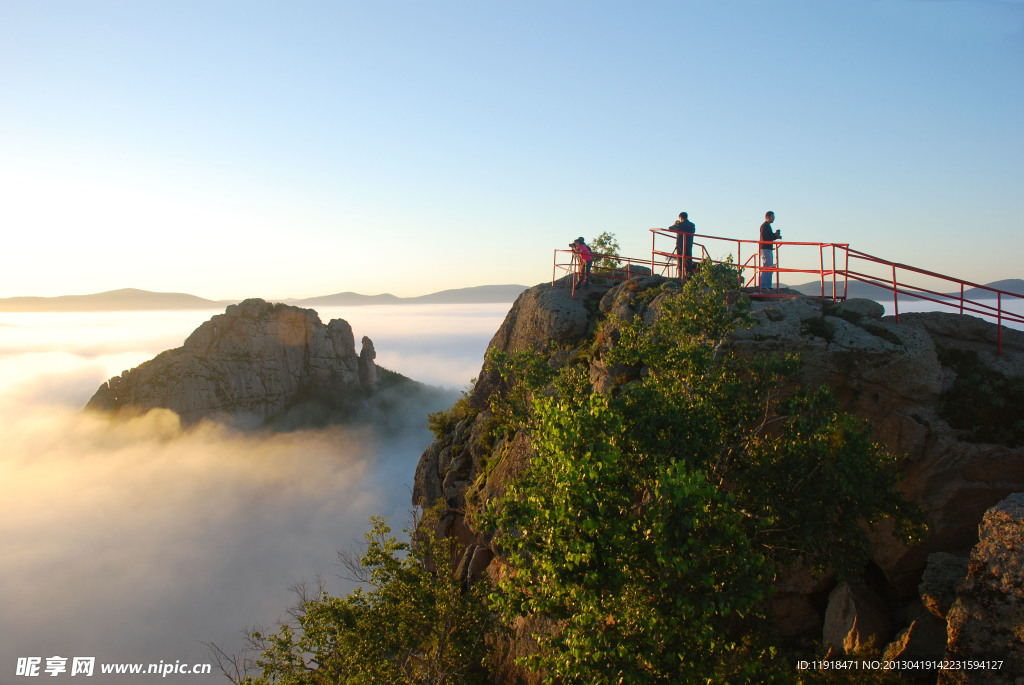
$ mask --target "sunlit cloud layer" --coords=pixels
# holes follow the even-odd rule
[[[7,637],[0,649],[0,664],[7,669],[18,656],[78,655],[110,660],[206,659],[200,640],[235,644],[239,630],[255,622],[273,622],[288,604],[287,588],[296,581],[331,571],[334,551],[358,537],[368,515],[378,512],[401,520],[408,501],[408,488],[423,438],[422,434],[382,443],[367,430],[335,429],[277,435],[240,435],[207,423],[184,433],[175,414],[160,409],[122,423],[63,409],[31,407],[17,412],[7,407],[0,425],[0,443],[5,445],[0,475],[0,631]]]
[[[293,600],[289,587],[323,574],[336,592],[349,586],[337,576],[336,550],[360,542],[369,515],[385,514],[398,530],[406,524],[416,460],[430,439],[422,415],[410,413],[386,438],[365,426],[276,434],[242,434],[209,422],[184,430],[173,412],[158,410],[119,421],[80,411],[101,381],[180,342],[213,312],[3,316],[0,325],[0,618],[0,683],[12,679],[18,657],[95,656],[98,662],[210,662],[204,641],[237,651],[244,628],[279,621]],[[382,310],[346,313],[357,333],[374,337],[380,364],[420,379],[462,388],[479,371],[483,349],[508,307],[503,305],[469,314],[457,307],[410,315],[404,327]],[[189,682],[219,682],[217,676],[189,676]]]

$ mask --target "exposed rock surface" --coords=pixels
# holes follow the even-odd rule
[[[362,355],[356,354],[352,329],[346,321],[337,318],[325,326],[313,310],[249,299],[204,323],[187,338],[182,347],[163,352],[153,359],[102,384],[89,402],[86,409],[107,410],[166,408],[175,411],[186,425],[204,418],[225,418],[245,427],[261,425],[304,403],[315,403],[333,409],[344,409],[381,385],[372,342],[364,336]]]
[[[906,455],[900,487],[905,496],[921,505],[931,525],[931,536],[922,547],[910,551],[895,542],[885,529],[876,532],[873,558],[893,585],[907,596],[914,592],[930,552],[967,549],[977,541],[977,525],[986,509],[1010,493],[1024,489],[1024,451],[1019,447],[967,442],[939,415],[943,394],[952,384],[957,373],[942,363],[942,350],[967,350],[978,355],[981,363],[1001,373],[1017,373],[1024,358],[1024,333],[1010,329],[1003,332],[1003,355],[996,355],[996,326],[972,317],[937,312],[902,316],[899,325],[890,316],[880,320],[881,306],[872,301],[856,300],[836,305],[807,297],[754,304],[755,326],[736,332],[733,345],[738,352],[750,355],[768,352],[798,353],[803,361],[799,382],[809,387],[824,383],[833,389],[844,410],[872,422],[873,436],[895,454]]]
[[[946,646],[946,624],[944,620],[940,619],[929,613],[924,613],[911,621],[886,648],[882,657],[883,661],[902,661],[906,662],[923,661],[936,662],[942,660]],[[908,669],[918,671],[929,671],[933,669]]]
[[[959,590],[957,599],[948,615],[948,642],[946,658],[952,660],[999,661],[1002,667],[941,673],[938,683],[973,683],[1012,684],[1024,682],[1024,493],[1016,493],[986,512],[979,531],[980,540],[972,552],[967,576]]]
[[[901,546],[884,525],[872,532],[872,592],[857,582],[835,595],[835,578],[788,570],[781,575],[774,605],[778,629],[785,634],[818,634],[831,621],[828,640],[842,650],[854,650],[873,636],[876,649],[892,654],[941,656],[950,588],[957,564],[945,557],[935,558],[927,582],[921,585],[930,553],[962,554],[978,542],[978,524],[986,510],[1010,494],[1024,490],[1024,448],[968,440],[967,432],[949,426],[942,408],[959,375],[949,351],[974,355],[976,363],[1001,377],[1019,376],[1024,370],[1024,332],[1002,330],[1002,355],[996,355],[997,326],[971,317],[944,313],[904,314],[897,324],[876,301],[854,300],[839,304],[815,298],[799,297],[753,303],[754,326],[736,332],[728,344],[736,354],[796,353],[803,361],[793,385],[830,385],[843,410],[870,421],[874,438],[895,454],[904,455],[901,489],[907,498],[920,504],[932,530],[927,542],[911,549]],[[470,564],[482,548],[494,554],[487,573],[500,572],[500,549],[474,528],[474,515],[484,503],[502,495],[508,482],[528,467],[531,447],[522,434],[485,448],[490,396],[504,391],[501,378],[483,368],[468,401],[475,411],[425,451],[417,468],[413,502],[427,507],[442,501],[441,517],[466,548],[463,575],[474,575],[487,557]],[[616,341],[586,339],[598,316],[639,317],[649,324],[666,294],[648,290],[666,281],[653,275],[611,287],[579,292],[574,300],[567,289],[541,284],[521,294],[489,346],[508,353],[531,346],[546,353],[556,367],[581,343],[596,345],[589,377],[596,390],[608,389],[636,370],[607,368],[600,352]],[[823,612],[822,598],[832,589],[834,602]]]
[[[919,588],[920,595],[925,609],[938,618],[945,619],[956,598],[956,594],[968,571],[968,557],[941,552],[929,555],[928,564],[924,570]]]
[[[854,655],[869,646],[877,646],[886,642],[892,633],[892,624],[889,610],[883,600],[867,587],[856,583],[843,582],[832,590],[824,620],[823,639],[826,645],[846,655]]]

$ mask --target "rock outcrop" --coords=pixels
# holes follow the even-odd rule
[[[783,573],[774,605],[780,633],[823,638],[841,653],[872,642],[878,654],[943,656],[946,616],[956,588],[957,556],[963,558],[978,541],[978,525],[986,511],[1012,493],[1024,490],[1024,447],[1011,440],[1004,444],[979,440],[978,433],[952,424],[949,409],[969,366],[1020,387],[1024,370],[1024,332],[1002,329],[1002,355],[996,355],[997,326],[971,317],[944,313],[903,314],[898,323],[874,301],[858,300],[836,303],[793,293],[793,297],[753,303],[754,326],[736,332],[726,345],[737,355],[796,353],[803,360],[799,376],[792,379],[794,386],[830,385],[843,410],[870,421],[874,439],[904,458],[900,488],[907,498],[919,504],[930,526],[930,537],[915,549],[902,546],[884,525],[873,531],[871,561],[863,579],[838,589],[836,578],[806,573]],[[473,529],[474,513],[486,502],[503,494],[506,484],[528,466],[531,447],[522,434],[485,448],[491,394],[503,392],[502,379],[484,366],[469,396],[470,413],[425,451],[417,468],[413,504],[441,507],[442,530],[462,545],[466,574],[476,574],[487,559],[490,573],[499,573],[502,555],[485,533]],[[520,295],[489,345],[507,353],[531,347],[548,353],[549,362],[556,367],[582,345],[609,346],[614,339],[592,340],[586,336],[600,316],[639,317],[650,323],[665,293],[651,290],[666,280],[653,275],[604,289],[581,292],[574,300],[566,288],[538,285]],[[1006,553],[992,548],[985,563],[972,557],[970,589],[995,582],[1000,568],[1004,578],[1019,578],[1006,567]],[[599,348],[591,360],[590,381],[600,391],[620,382],[623,370],[605,367]],[[974,645],[969,620],[959,630],[961,645]],[[963,600],[951,611],[950,632],[953,636],[955,616],[971,612]],[[1005,403],[1006,397],[979,397],[979,402]],[[951,645],[965,655],[970,648]]]
[[[987,667],[940,673],[939,684],[958,683],[1014,684],[1024,681],[1024,493],[1016,493],[989,510],[980,527],[980,540],[971,553],[968,575],[959,588],[955,602],[947,615],[948,637],[946,660],[967,661],[992,664]]]
[[[317,406],[319,414],[348,411],[381,386],[380,371],[373,361],[375,354],[371,340],[364,336],[361,353],[357,356],[352,329],[346,321],[337,318],[325,326],[314,311],[250,298],[205,322],[188,337],[182,347],[166,351],[149,361],[102,384],[87,405],[87,409],[110,411],[166,408],[175,411],[186,426],[208,417],[225,420],[246,428],[263,425],[301,407]]]

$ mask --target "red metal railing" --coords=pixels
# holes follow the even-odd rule
[[[694,234],[693,259],[723,263],[728,262],[739,268],[744,287],[756,288],[762,273],[774,274],[775,287],[750,294],[755,298],[792,297],[789,293],[781,292],[781,274],[804,274],[817,277],[820,283],[820,296],[839,301],[846,300],[850,280],[879,287],[878,299],[892,295],[894,319],[899,322],[899,296],[930,302],[955,309],[961,314],[967,313],[993,319],[997,325],[997,351],[1001,353],[1004,323],[1024,324],[1024,314],[1007,308],[1010,304],[1024,312],[1024,295],[1003,290],[876,257],[851,248],[848,244],[776,241],[772,243]],[[675,252],[676,232],[652,227],[651,259],[643,260],[604,254],[594,254],[594,259],[607,258],[614,259],[619,266],[606,269],[595,269],[593,275],[621,281],[637,274],[635,266],[643,266],[651,273],[683,278],[682,257]],[[567,271],[571,275],[578,272],[578,257],[570,250],[555,250],[552,284],[559,270]],[[773,267],[762,265],[761,248],[772,244],[775,257]],[[665,238],[672,241],[671,249],[659,249],[659,242],[664,246]],[[574,298],[576,278],[570,278]],[[570,261],[559,263],[560,253]],[[974,297],[968,297],[967,289],[971,289]],[[788,265],[783,267],[783,255]]]
[[[599,260],[603,260],[603,266],[592,266],[591,277],[605,278],[615,281],[627,280],[637,275],[649,275],[654,272],[649,271],[648,260],[624,257],[608,253],[600,253],[592,252],[593,264],[597,264]],[[558,278],[558,272],[563,271],[568,273],[568,283],[574,299],[576,290],[576,282],[579,278],[580,268],[580,259],[576,253],[571,250],[555,249],[552,282],[554,286]],[[637,266],[643,267],[643,271],[637,270]],[[563,261],[558,261],[561,254]]]
[[[781,274],[805,274],[818,277],[821,284],[821,296],[840,300],[846,298],[846,284],[843,272],[837,265],[841,263],[841,256],[836,253],[847,248],[846,244],[803,242],[787,242],[763,243],[759,241],[734,239],[695,233],[693,247],[695,261],[710,260],[715,263],[730,262],[739,269],[745,287],[757,287],[761,273],[774,273],[775,287],[757,292],[756,297],[791,297],[779,291]],[[650,230],[652,234],[652,256],[650,261],[652,272],[667,275],[681,276],[679,270],[680,256],[675,252],[674,241],[671,252],[658,248],[658,237],[676,239],[676,232],[656,228]],[[770,267],[762,266],[762,245],[775,245],[775,264]],[[817,268],[786,267],[782,265],[783,247],[788,261],[793,264],[818,264]],[[712,255],[709,247],[715,250],[718,257]]]
[[[1024,296],[1017,294],[911,266],[882,259],[847,247],[847,259],[844,271],[847,279],[862,282],[881,288],[892,295],[894,319],[899,323],[899,299],[900,295],[957,309],[960,314],[967,313],[994,319],[997,325],[997,350],[1001,353],[1004,322],[1024,324],[1024,314],[1007,309],[1008,305],[1024,306]],[[954,288],[954,292],[945,292],[906,281],[909,275],[924,277],[933,283],[948,284]],[[871,274],[851,268],[851,263],[855,265],[864,264],[876,265],[882,268],[883,274]],[[974,289],[975,297],[966,297],[966,288]],[[979,292],[990,294],[988,298],[978,297]],[[987,303],[986,300],[995,299],[995,305]]]

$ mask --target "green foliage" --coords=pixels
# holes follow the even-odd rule
[[[441,439],[452,431],[459,422],[472,415],[474,411],[469,407],[469,396],[467,392],[463,392],[460,398],[448,410],[442,410],[428,414],[426,425],[437,439]]]
[[[638,379],[603,397],[594,393],[580,372],[567,366],[553,383],[529,371],[542,361],[526,356],[507,362],[503,376],[523,378],[519,390],[518,426],[528,426],[535,454],[527,471],[481,518],[508,552],[509,569],[491,600],[506,622],[527,614],[548,619],[556,629],[537,636],[539,651],[524,662],[551,683],[676,682],[763,682],[792,680],[792,664],[772,646],[764,613],[776,569],[799,559],[849,572],[865,562],[866,538],[860,526],[890,515],[908,526],[914,520],[894,490],[896,461],[870,439],[864,423],[836,413],[834,400],[826,390],[786,397],[781,390],[798,363],[794,358],[739,360],[722,346],[729,333],[747,320],[748,304],[737,292],[737,272],[728,266],[703,264],[679,293],[658,298],[654,323],[608,321],[602,333],[616,341],[604,362],[641,369]]]
[[[367,548],[360,562],[370,589],[358,589],[343,598],[325,594],[303,601],[297,613],[297,625],[282,625],[275,634],[252,633],[251,640],[261,654],[255,662],[262,674],[242,679],[246,685],[290,685],[435,683],[452,685],[487,681],[482,663],[485,651],[484,639],[489,629],[489,619],[483,605],[484,585],[480,584],[466,593],[453,574],[451,550],[428,536],[411,545],[395,538],[383,517],[373,517],[371,530],[366,534]]]
[[[493,393],[490,399],[491,410],[496,419],[511,432],[524,428],[528,420],[530,399],[554,378],[555,372],[544,358],[531,347],[509,354],[496,348],[489,349],[485,363],[488,372],[498,372],[507,390],[503,393]]]
[[[1024,445],[1024,376],[1006,376],[985,365],[975,351],[946,349],[939,349],[939,358],[944,365],[953,369],[957,375],[953,385],[940,396],[939,414],[953,427],[964,431],[965,440],[1016,446]]]
[[[616,257],[621,251],[621,248],[614,234],[605,231],[590,241],[588,245],[595,256],[592,267],[595,271],[618,269],[620,262]],[[612,255],[610,256],[598,256],[596,255]]]
[[[813,393],[797,395],[780,405],[782,416],[776,433],[753,435],[730,477],[742,494],[738,499],[747,512],[771,526],[756,533],[756,538],[777,562],[784,565],[803,558],[819,569],[829,565],[841,577],[848,577],[862,570],[869,541],[864,524],[875,526],[888,516],[896,520],[906,541],[923,534],[919,514],[892,489],[897,481],[897,462],[882,446],[871,441],[869,423],[839,412],[832,392],[824,386]]]
[[[802,322],[801,326],[801,330],[804,334],[825,339],[829,344],[833,341],[835,333],[835,328],[833,324],[822,316],[809,319]]]
[[[523,479],[509,488],[502,513],[492,521],[515,534],[503,535],[513,573],[502,579],[499,592],[492,595],[494,606],[510,619],[521,614],[540,614],[559,623],[559,630],[539,637],[541,650],[530,659],[529,666],[546,674],[550,683],[684,682],[736,673],[731,667],[738,643],[728,635],[730,626],[755,614],[767,591],[765,559],[752,549],[731,496],[680,462],[648,460],[641,468],[622,453],[623,423],[604,398],[592,395],[581,400],[544,398],[534,402],[535,417],[533,445],[537,453]]]

